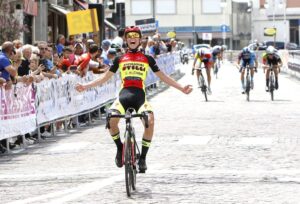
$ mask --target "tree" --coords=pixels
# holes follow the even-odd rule
[[[0,0],[0,44],[1,44],[6,41],[12,41],[16,39],[19,39],[20,35],[20,33],[24,31],[25,29],[25,27],[19,23],[18,19],[15,18],[11,10],[11,8],[10,4],[8,0]]]

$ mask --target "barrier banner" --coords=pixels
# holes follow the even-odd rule
[[[98,77],[99,76],[88,72],[87,76],[83,78],[73,74],[67,74],[60,78],[56,79],[49,80],[45,80],[38,84],[37,85],[37,95],[36,99],[37,103],[37,123],[41,124],[61,118],[73,115],[75,115],[80,112],[94,108],[111,100],[116,97],[117,89],[117,83],[115,77],[111,80],[101,86],[96,87],[88,90],[82,93],[75,90],[75,85],[78,83],[86,83]]]
[[[9,90],[4,90],[4,88],[0,88],[0,102],[1,106],[0,111],[0,140],[14,136],[21,135],[34,131],[36,129],[36,125],[35,104],[34,105],[35,96],[32,85],[27,86],[22,83],[18,83],[18,84],[14,86]]]

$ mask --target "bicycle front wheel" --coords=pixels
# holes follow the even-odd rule
[[[124,156],[125,176],[125,180],[127,196],[130,197],[131,195],[133,179],[133,174],[131,160],[132,162],[132,144],[129,133],[127,131],[125,136],[124,151]]]
[[[251,77],[247,76],[246,83],[246,91],[245,89],[246,93],[246,100],[249,101],[250,101],[250,78]]]

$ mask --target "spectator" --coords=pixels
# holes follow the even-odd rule
[[[51,79],[52,78],[56,78],[59,76],[53,72],[56,72],[56,68],[54,67],[53,62],[49,59],[47,59],[47,55],[49,58],[49,53],[47,53],[48,49],[47,43],[45,42],[39,42],[38,47],[40,51],[40,57],[39,64],[43,64],[45,68],[42,72],[44,76]]]
[[[98,46],[96,44],[92,44],[89,49],[89,52],[87,53],[82,54],[76,61],[75,59],[75,65],[77,65],[77,72],[80,76],[84,77],[89,69],[89,64],[90,60],[96,56],[98,52]]]
[[[124,28],[120,28],[118,31],[118,36],[117,36],[113,39],[111,44],[114,44],[119,46],[117,47],[123,48],[124,46],[123,47],[125,29]]]
[[[2,52],[0,52],[0,70],[1,74],[0,77],[4,79],[5,79],[6,83],[5,88],[10,90],[12,83],[11,77],[16,77],[17,75],[17,67],[11,64],[10,57],[11,59],[15,52],[14,49],[14,47],[12,42],[7,41],[2,44]]]
[[[57,67],[63,71],[61,72],[69,72],[70,66],[74,64],[75,59],[73,56],[71,59],[71,55],[73,54],[72,48],[71,50],[71,47],[67,46],[68,47],[64,47],[63,51],[63,55],[60,61],[59,63],[58,61]]]
[[[84,48],[82,43],[81,42],[77,42],[75,45],[74,50],[75,60],[79,58],[84,52],[83,48]]]
[[[107,58],[107,53],[111,45],[111,42],[108,40],[103,40],[101,44],[102,45],[103,53],[102,51],[102,56],[103,58]]]
[[[145,51],[149,51],[147,50],[148,42],[148,37],[144,37],[146,38],[142,38],[141,42],[140,51],[144,54],[149,54]]]
[[[29,69],[30,60],[32,53],[32,48],[31,48],[32,46],[28,44],[27,44],[22,47],[22,62],[19,68],[18,69],[18,75],[20,76],[29,75],[29,73],[30,67]]]
[[[66,42],[65,37],[64,35],[60,34],[59,34],[57,38],[56,45],[56,50],[59,56],[62,52]]]
[[[18,40],[14,40],[13,43],[15,49],[17,50],[23,46],[23,44],[20,40],[16,39]]]

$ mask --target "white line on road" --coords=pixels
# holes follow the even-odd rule
[[[50,203],[55,204],[57,204],[72,200],[91,193],[114,183],[123,179],[124,179],[124,175],[122,174],[120,175],[101,180],[99,180],[89,183],[78,186],[77,187],[61,191],[54,192],[47,194],[35,197],[22,200],[15,201],[7,204],[25,204],[37,202],[41,203],[40,202],[47,199],[55,199],[50,202]]]
[[[181,139],[180,139],[178,143],[180,144],[184,144],[199,145],[204,145],[208,144],[208,142],[213,138],[210,136],[186,136]]]
[[[260,137],[255,137],[251,138],[241,138],[241,140],[236,143],[239,145],[247,146],[251,146],[268,145],[272,145],[273,139],[274,138]]]

